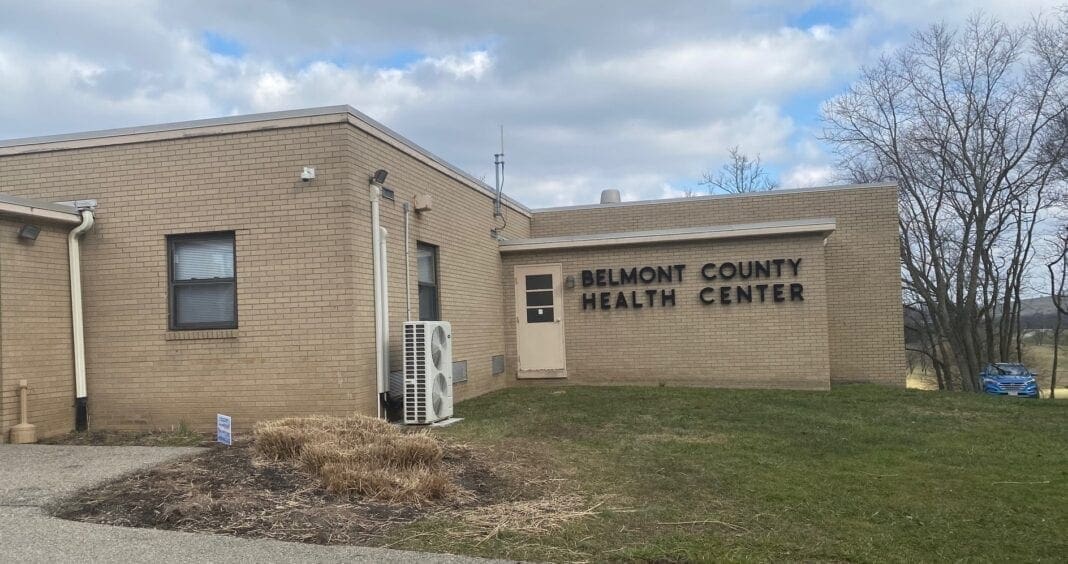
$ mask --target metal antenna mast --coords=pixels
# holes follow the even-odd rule
[[[503,185],[504,181],[504,142],[503,125],[500,125],[500,152],[494,154],[495,176],[495,186],[496,194],[494,212],[494,217],[503,217],[502,210]]]

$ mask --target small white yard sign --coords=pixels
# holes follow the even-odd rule
[[[231,424],[231,417],[223,414],[217,414],[217,442],[219,442],[229,446],[232,445]]]

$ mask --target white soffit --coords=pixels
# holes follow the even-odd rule
[[[499,246],[501,253],[527,251],[633,245],[709,240],[809,234],[828,234],[836,230],[836,220],[831,218],[811,219],[774,222],[695,227],[685,228],[586,235],[505,240],[500,242]]]
[[[44,219],[74,224],[81,224],[81,217],[79,212],[75,207],[61,204],[56,204],[12,196],[0,193],[0,214],[10,214],[24,217]]]

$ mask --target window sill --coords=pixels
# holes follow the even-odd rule
[[[164,335],[164,339],[169,341],[180,340],[196,340],[219,339],[236,339],[238,336],[238,329],[226,329],[224,330],[187,330],[179,331],[169,330]]]

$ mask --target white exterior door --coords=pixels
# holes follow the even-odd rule
[[[560,264],[515,266],[515,300],[517,320],[518,378],[562,378],[566,376],[563,312],[561,297],[562,269]]]

